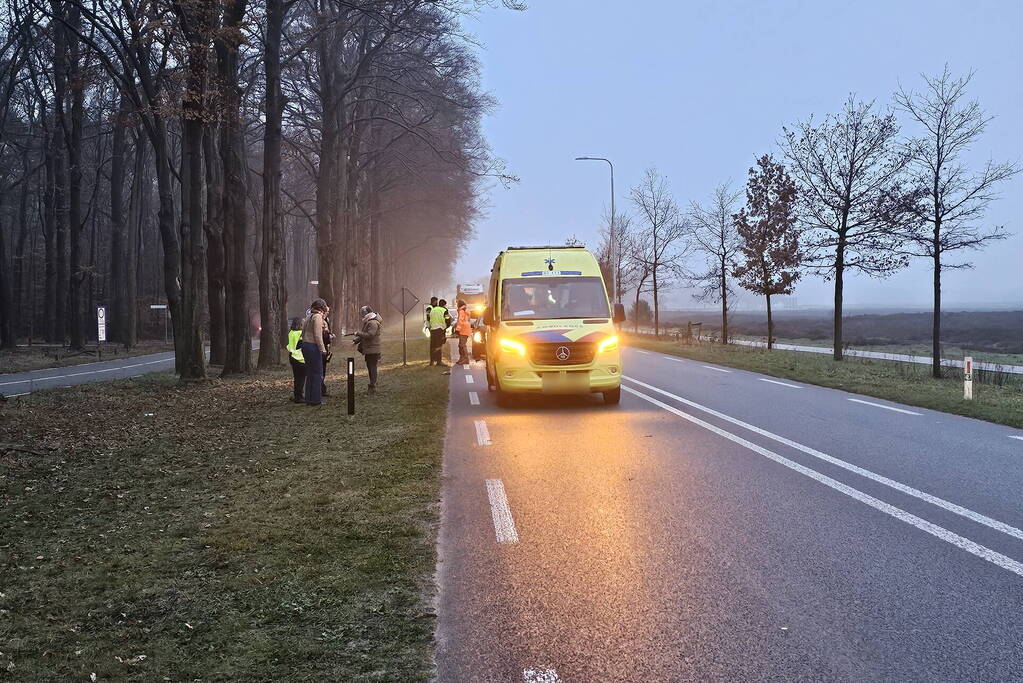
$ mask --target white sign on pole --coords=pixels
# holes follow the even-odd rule
[[[972,357],[965,357],[964,362],[964,400],[973,400],[972,377]]]
[[[149,306],[153,310],[163,310],[167,309],[167,305],[165,304],[155,304]]]
[[[97,338],[98,342],[106,342],[106,308],[101,306],[97,308]]]

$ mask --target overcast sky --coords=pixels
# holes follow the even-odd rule
[[[497,251],[510,244],[560,243],[573,234],[593,247],[608,194],[607,164],[572,161],[577,156],[607,156],[614,162],[618,208],[629,210],[628,190],[651,164],[668,177],[679,203],[706,199],[715,185],[729,179],[740,188],[756,155],[774,151],[783,125],[837,111],[850,92],[886,107],[898,85],[920,86],[920,72],[939,73],[947,61],[954,72],[977,71],[970,92],[995,119],[969,157],[971,163],[1023,158],[1023,2],[866,1],[853,3],[819,1],[682,2],[675,0],[531,0],[527,12],[488,11],[465,26],[482,42],[483,85],[501,104],[483,125],[491,146],[522,181],[507,189],[496,186],[489,193],[487,215],[477,223],[477,239],[467,247],[455,273],[459,281],[475,281],[488,272]],[[1002,198],[992,206],[987,219],[1007,226],[1014,236],[971,256],[977,268],[948,274],[943,289],[947,305],[1023,303],[1023,176],[1002,185]],[[926,306],[930,300],[931,271],[924,260],[885,281],[855,276],[845,289],[847,305]],[[798,305],[830,305],[831,285],[811,277],[798,286]],[[671,303],[677,306],[690,304],[687,294],[678,293]]]

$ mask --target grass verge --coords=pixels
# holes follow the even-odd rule
[[[717,364],[871,396],[911,405],[967,416],[1023,429],[1023,383],[1007,377],[1002,386],[974,383],[974,401],[964,401],[962,379],[951,378],[939,380],[929,376],[930,366],[851,357],[838,363],[828,356],[800,352],[703,343],[692,345],[628,334],[627,345],[674,355],[713,364]]]
[[[432,675],[432,594],[440,469],[447,399],[447,379],[425,365],[426,343],[410,343],[411,367],[400,368],[400,342],[386,344],[379,393],[368,397],[360,376],[356,417],[343,416],[342,380],[327,378],[334,395],[321,409],[290,403],[290,370],[183,386],[167,374],[35,394],[0,405],[0,487],[3,533],[0,550],[0,671],[15,680],[222,680],[426,680]]]

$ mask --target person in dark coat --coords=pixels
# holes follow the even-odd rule
[[[374,393],[377,386],[379,361],[381,357],[382,319],[370,306],[366,305],[359,310],[362,317],[360,329],[355,335],[355,343],[358,349],[364,356],[369,376],[369,384],[368,389],[369,393]]]

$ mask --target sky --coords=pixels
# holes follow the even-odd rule
[[[617,211],[632,211],[627,192],[651,165],[667,177],[680,205],[709,199],[712,188],[727,180],[740,190],[756,155],[778,153],[777,142],[783,126],[838,111],[849,94],[887,107],[897,87],[919,88],[922,73],[939,74],[946,62],[954,73],[976,71],[970,93],[994,119],[966,159],[974,168],[988,159],[1023,161],[1023,2],[948,2],[936,0],[842,2],[819,0],[710,1],[654,0],[530,0],[527,11],[488,10],[464,24],[481,44],[482,86],[500,103],[482,125],[493,150],[521,180],[506,189],[496,184],[488,190],[486,214],[476,224],[476,239],[465,248],[454,272],[458,281],[477,281],[487,275],[496,253],[508,245],[562,243],[572,235],[595,248],[602,214],[609,203],[607,164],[573,161],[577,156],[604,156],[614,162]],[[943,275],[945,309],[1023,304],[1023,173],[1001,185],[1001,196],[986,217],[1014,235],[968,257],[977,267]],[[909,268],[882,281],[855,275],[846,282],[846,306],[926,307],[931,299],[931,272],[927,260],[918,260]],[[799,306],[830,306],[833,285],[812,276],[801,281],[794,297]],[[679,289],[668,298],[669,307],[693,307],[687,291]],[[741,305],[755,305],[755,299],[747,295]],[[903,133],[918,131],[907,120]]]

